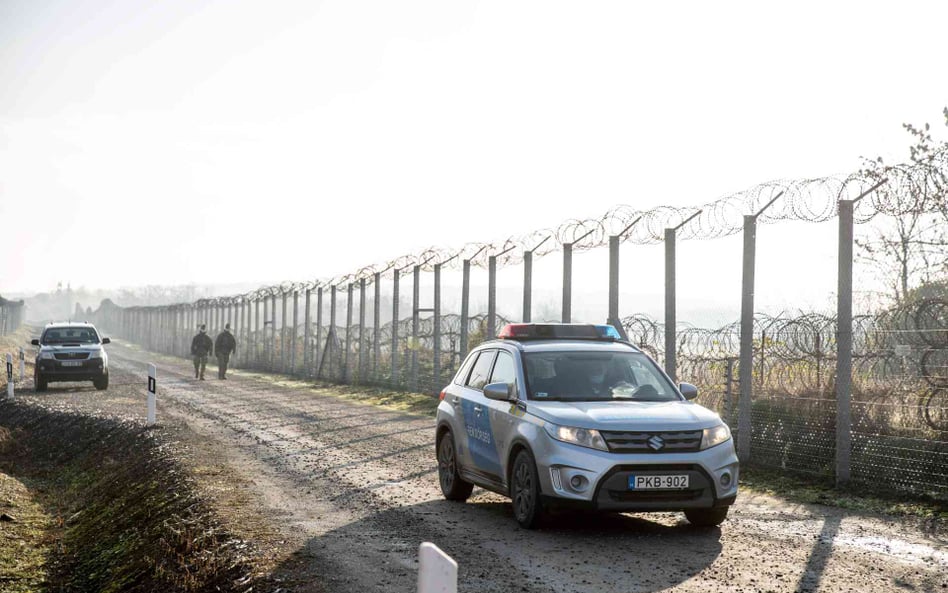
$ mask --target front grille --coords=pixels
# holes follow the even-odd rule
[[[695,431],[670,431],[660,432],[638,431],[634,432],[626,431],[600,431],[610,450],[619,453],[678,453],[699,451],[703,430]],[[650,444],[659,445],[660,447],[654,447]]]
[[[59,353],[54,353],[55,360],[83,360],[88,359],[90,353],[86,352],[63,352]]]

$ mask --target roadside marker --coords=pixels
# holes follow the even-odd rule
[[[148,381],[147,388],[148,392],[147,399],[147,411],[146,426],[153,426],[156,422],[156,386],[157,370],[156,365],[150,363],[148,366]]]
[[[13,355],[7,352],[6,359],[7,389],[7,397],[12,400],[14,397],[14,390],[13,367]]]
[[[417,593],[457,593],[457,562],[432,543],[424,541],[419,548],[419,572]]]

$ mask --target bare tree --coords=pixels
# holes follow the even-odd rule
[[[857,240],[860,259],[871,264],[882,274],[894,302],[900,303],[909,297],[913,288],[930,283],[948,273],[948,142],[933,140],[930,126],[926,123],[922,128],[903,123],[904,128],[912,137],[909,162],[890,166],[880,157],[874,160],[865,159],[862,173],[870,179],[879,180],[887,177],[890,181],[879,189],[879,197],[886,215],[873,229],[867,238]],[[948,107],[942,112],[948,127]]]

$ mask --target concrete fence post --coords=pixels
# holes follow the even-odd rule
[[[359,279],[359,316],[358,367],[358,382],[361,384],[366,382],[366,367],[367,361],[366,352],[366,280],[364,276]]]
[[[294,289],[292,298],[293,302],[292,313],[292,328],[291,332],[292,336],[290,342],[290,374],[296,375],[298,369],[297,364],[298,329],[299,323],[299,291]]]
[[[380,380],[379,371],[379,361],[381,353],[381,273],[377,272],[374,274],[373,321],[373,366],[372,379],[376,382]]]
[[[839,215],[838,250],[837,349],[836,390],[837,405],[836,422],[836,449],[835,472],[836,484],[841,487],[850,481],[851,439],[852,422],[851,415],[852,373],[852,299],[854,220],[854,201],[840,200],[838,206]]]
[[[441,269],[442,263],[437,263],[434,267],[433,310],[433,377],[435,389],[441,389]]]
[[[327,341],[327,351],[324,355],[324,359],[328,354],[329,372],[331,380],[336,381],[340,378],[335,372],[337,368],[336,360],[338,355],[337,351],[336,344],[338,338],[336,330],[337,326],[337,287],[335,284],[330,287],[330,317]]]
[[[304,331],[303,340],[304,344],[303,351],[303,376],[310,376],[312,364],[311,359],[311,297],[312,289],[307,287],[304,294]]]
[[[524,276],[523,285],[522,321],[527,324],[531,321],[532,311],[532,281],[533,251],[526,250],[523,255]]]
[[[323,287],[319,286],[317,290],[317,310],[316,333],[316,339],[314,360],[315,368],[315,376],[321,379],[322,360],[325,355],[322,338],[323,332],[323,312],[324,308],[323,295]]]
[[[563,243],[562,295],[561,312],[561,322],[566,323],[571,323],[571,300],[572,278],[572,243]]]
[[[421,266],[416,264],[413,268],[412,310],[412,332],[410,350],[411,348],[410,384],[408,389],[412,392],[418,392],[418,375],[419,371],[418,348],[419,333],[420,311],[420,278]]]
[[[288,294],[281,291],[281,317],[280,340],[280,371],[285,375],[288,371],[288,329],[287,319],[288,315]]]
[[[486,333],[484,337],[485,341],[492,339],[497,335],[496,322],[497,313],[496,308],[496,301],[497,283],[496,279],[497,267],[497,255],[491,255],[488,259],[488,315]]]
[[[353,291],[354,285],[350,282],[347,287],[347,301],[346,324],[346,332],[344,362],[343,382],[348,384],[351,380],[351,372],[350,365],[352,341],[353,301]]]
[[[398,361],[398,339],[399,317],[399,269],[393,270],[393,312],[392,317],[391,340],[390,358],[391,364],[391,383],[394,387],[399,384]]]
[[[460,356],[462,360],[468,354],[468,342],[469,338],[468,334],[469,316],[470,288],[470,260],[465,258],[462,262],[462,286],[461,303],[460,326]]]
[[[754,298],[756,235],[756,217],[748,215],[744,217],[742,269],[742,288],[740,334],[739,380],[740,394],[738,409],[738,456],[743,463],[749,461],[751,452],[752,423],[753,373]]]
[[[664,237],[665,253],[665,312],[664,343],[665,371],[673,380],[677,381],[676,338],[676,326],[677,322],[676,311],[676,228],[666,228]]]

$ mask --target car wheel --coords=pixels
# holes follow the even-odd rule
[[[712,527],[720,525],[727,517],[729,507],[721,507],[723,508],[700,509],[693,509],[685,510],[685,515],[688,521],[693,525],[699,527]]]
[[[462,479],[459,473],[455,446],[451,432],[445,432],[438,441],[437,453],[439,480],[442,491],[446,499],[456,501],[464,501],[472,494],[473,484]]]
[[[544,511],[540,497],[539,477],[534,459],[531,453],[526,450],[521,450],[515,459],[511,474],[511,497],[513,504],[514,516],[522,528],[531,529],[538,527],[544,517]]]
[[[34,383],[36,392],[44,392],[47,390],[48,384],[47,380],[37,371],[34,374]]]
[[[106,390],[109,385],[109,375],[105,374],[100,378],[93,381],[94,385],[97,390]]]

